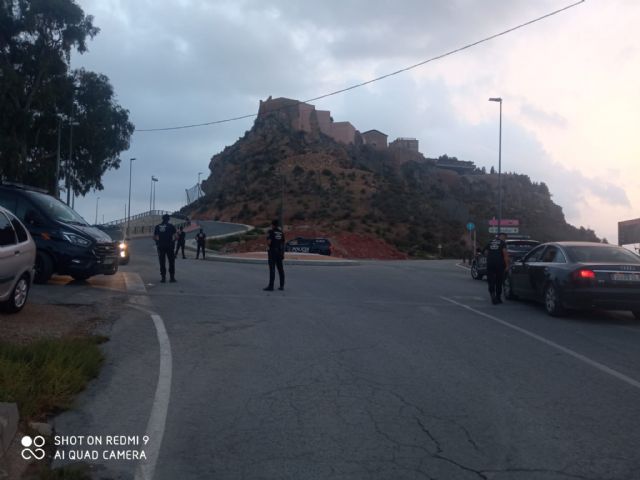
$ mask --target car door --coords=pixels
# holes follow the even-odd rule
[[[544,250],[541,255],[538,262],[531,268],[529,273],[530,277],[532,294],[534,299],[542,299],[545,287],[547,284],[551,275],[551,270],[553,267],[559,254],[559,248],[555,245],[548,245]]]
[[[13,287],[15,277],[20,270],[20,264],[19,253],[16,253],[17,248],[15,232],[8,218],[4,213],[0,211],[0,296],[4,298],[9,295]]]
[[[515,295],[525,298],[532,298],[534,294],[532,287],[531,278],[532,273],[536,270],[541,257],[546,246],[542,245],[532,250],[521,260],[514,263],[510,271],[512,286],[512,290]]]

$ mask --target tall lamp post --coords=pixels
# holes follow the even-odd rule
[[[132,172],[132,163],[137,159],[135,158],[130,158],[130,170],[129,187],[128,204],[127,221],[126,234],[126,238],[129,238],[130,230],[130,214],[131,194]]]
[[[497,227],[498,236],[501,232],[502,214],[502,197],[501,174],[501,142],[502,120],[502,98],[498,97],[493,97],[488,99],[490,102],[499,102],[499,109],[500,113],[499,118],[499,151],[498,186],[498,229]]]
[[[158,182],[158,178],[154,176],[152,176],[152,187],[153,185],[152,192],[152,210],[156,211],[155,210],[156,188],[156,183]]]
[[[198,172],[198,180],[197,184],[198,192],[198,197],[197,195],[198,200],[200,199],[201,195],[200,176],[204,173],[202,172]]]
[[[98,223],[98,207],[100,198],[99,195],[96,199],[96,206],[95,221],[96,226]]]

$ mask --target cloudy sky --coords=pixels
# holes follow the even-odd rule
[[[361,132],[374,128],[387,133],[391,140],[399,136],[418,137],[422,153],[433,158],[445,153],[487,168],[498,165],[498,104],[486,101],[493,96],[503,97],[503,171],[529,174],[533,181],[546,182],[570,223],[592,227],[598,235],[617,241],[617,220],[640,217],[640,35],[640,3],[636,0],[587,0],[569,10],[486,43],[361,88],[314,102],[319,109],[330,110],[335,121],[348,120]],[[257,112],[259,99],[281,96],[304,100],[356,84],[450,51],[572,4],[576,0],[340,0],[76,0],[101,30],[84,55],[74,54],[71,65],[107,74],[137,130],[203,123]],[[134,156],[132,214],[149,209],[150,175],[158,176],[156,208],[172,210],[185,204],[185,188],[195,185],[200,171],[207,175],[209,158],[240,138],[252,125],[253,118],[218,125],[171,131],[134,133],[130,151],[122,153],[122,167],[104,177],[105,190],[76,201],[76,209],[90,222],[95,221],[96,197],[100,195],[98,220],[122,218],[128,195],[129,159]]]

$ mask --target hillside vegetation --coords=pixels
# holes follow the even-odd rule
[[[464,175],[437,167],[435,160],[426,158],[417,152],[393,149],[377,150],[360,142],[350,145],[339,143],[317,131],[311,132],[293,131],[285,110],[258,117],[252,129],[234,144],[212,158],[210,164],[211,176],[202,184],[205,195],[198,203],[189,207],[186,212],[194,218],[213,218],[262,226],[280,215],[280,206],[284,204],[283,218],[287,227],[298,232],[306,230],[336,234],[355,233],[381,239],[412,256],[430,256],[439,253],[438,244],[445,255],[456,256],[462,253],[467,236],[465,226],[470,220],[478,226],[478,241],[485,242],[489,237],[487,221],[496,215],[498,175],[476,170]],[[558,240],[597,240],[593,231],[568,225],[561,207],[554,203],[546,184],[532,182],[527,175],[503,174],[503,217],[520,219],[521,232],[541,241]]]

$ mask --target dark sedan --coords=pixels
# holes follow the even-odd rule
[[[504,288],[505,296],[509,299],[521,298],[539,301],[543,303],[548,314],[554,316],[562,315],[566,309],[582,309],[629,310],[640,320],[640,256],[621,247],[605,244],[586,242],[555,242],[540,245],[531,251],[519,261],[513,263],[505,280]]]

